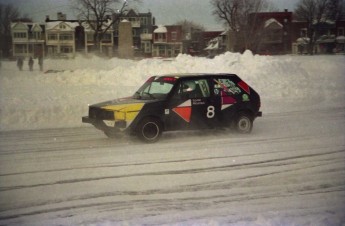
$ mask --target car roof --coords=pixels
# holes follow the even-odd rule
[[[156,75],[158,77],[167,77],[184,78],[201,77],[205,77],[222,76],[236,76],[235,74],[227,73],[170,73],[172,74]]]

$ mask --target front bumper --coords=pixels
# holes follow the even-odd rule
[[[94,125],[97,129],[104,130],[110,128],[125,129],[127,126],[127,122],[123,120],[113,121],[113,125],[111,126],[107,125],[104,121],[99,119],[91,118],[89,116],[85,116],[81,118],[83,123],[88,123]]]
[[[85,116],[83,117],[82,118],[82,122],[84,123],[88,123],[92,124],[96,122],[96,120],[91,118],[88,117],[90,116]]]
[[[262,112],[260,110],[256,115],[256,117],[262,117]]]

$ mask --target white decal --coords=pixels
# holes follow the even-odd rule
[[[207,111],[207,118],[213,118],[215,115],[215,107],[213,106],[208,106]]]

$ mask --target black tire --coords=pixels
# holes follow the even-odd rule
[[[139,139],[147,143],[153,143],[158,141],[159,140],[162,133],[162,127],[163,129],[162,123],[157,119],[152,117],[148,117],[146,118],[145,118],[138,124],[136,132]]]
[[[234,124],[234,127],[237,132],[243,134],[247,134],[251,133],[253,126],[253,118],[250,114],[243,112],[241,112],[237,117]]]

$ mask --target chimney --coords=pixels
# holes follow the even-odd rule
[[[57,15],[57,20],[66,20],[66,14],[61,13],[63,12],[58,12]]]
[[[49,15],[46,15],[46,17],[45,22],[49,22],[50,20],[50,19]]]
[[[283,9],[285,10],[283,11],[287,13],[288,11],[288,9]]]

